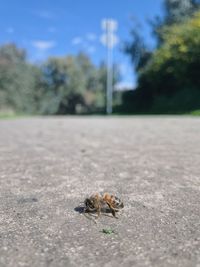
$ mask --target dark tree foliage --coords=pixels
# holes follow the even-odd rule
[[[179,23],[184,21],[188,18],[192,16],[197,10],[198,6],[198,1],[192,0],[166,0],[164,3],[165,15],[163,21],[163,25],[168,26],[169,26],[175,23]]]
[[[102,89],[99,83],[99,72],[97,68],[92,64],[88,56],[82,53],[81,53],[76,56],[70,56],[58,58],[50,58],[43,64],[42,69],[45,83],[46,91],[46,96],[43,102],[43,112],[49,114],[65,114],[86,113],[90,111],[94,108],[97,97],[97,88],[102,95]]]
[[[199,77],[200,61],[200,13],[198,12],[200,5],[200,1],[184,0],[164,0],[165,13],[163,18],[159,18],[157,25],[154,25],[158,39],[158,46],[154,51],[147,56],[147,60],[142,60],[146,51],[144,43],[141,39],[140,35],[135,34],[133,40],[126,49],[132,61],[136,67],[138,75],[138,85],[136,91],[132,92],[124,93],[122,109],[136,112],[187,112],[193,109],[200,109],[200,81]]]
[[[8,44],[0,47],[0,113],[10,111],[18,113],[41,114],[65,114],[88,113],[102,111],[105,105],[106,65],[95,66],[87,55],[80,53],[76,56],[53,57],[48,59],[43,64],[39,66],[28,63],[26,57],[26,52],[13,44]]]
[[[0,48],[0,59],[14,64],[19,63],[25,63],[26,57],[26,53],[24,49],[20,49],[14,44],[7,44],[1,47]]]
[[[132,29],[131,32],[131,41],[125,43],[124,52],[130,56],[131,61],[134,66],[135,70],[139,72],[147,63],[151,57],[152,52],[150,51],[144,41],[144,40],[141,35],[138,31],[137,29]]]
[[[26,52],[13,44],[7,44],[0,47],[0,113],[5,113],[10,112],[15,113],[38,114],[69,114],[103,112],[105,108],[106,70],[106,65],[102,64],[99,66],[94,65],[86,54],[80,53],[75,56],[70,56],[56,57],[48,58],[42,65],[31,64],[27,61]],[[114,78],[114,84],[118,79],[119,73],[116,67],[114,67],[115,71]]]
[[[183,22],[189,18],[199,9],[200,5],[200,0],[165,0],[163,4],[164,12],[164,17],[157,17],[152,21],[150,21],[151,27],[152,25],[153,32],[156,37],[157,41],[157,45],[159,46],[163,43],[162,34],[163,29],[167,26],[170,26],[174,24]],[[130,58],[135,69],[138,73],[145,67],[152,55],[152,51],[149,49],[142,36],[140,27],[136,24],[131,30],[130,34],[131,38],[131,42],[126,42],[124,47],[124,51]]]
[[[36,113],[38,109],[38,99],[40,96],[40,84],[41,74],[38,68],[26,62],[26,52],[22,49],[20,49],[13,44],[8,44],[0,47],[0,110],[6,111],[9,110],[14,112],[23,113]]]
[[[163,5],[164,11],[164,16],[162,17],[156,17],[151,23],[153,30],[153,32],[157,39],[157,43],[159,47],[161,45],[163,41],[162,36],[162,31],[166,26],[170,26],[174,24],[181,23],[185,21],[189,18],[196,12],[197,12],[200,6],[200,1],[198,0],[165,0]]]

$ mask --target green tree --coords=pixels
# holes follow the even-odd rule
[[[152,22],[151,22],[153,30],[154,33],[157,39],[158,45],[159,46],[161,45],[163,41],[162,36],[162,31],[166,26],[170,26],[174,24],[181,23],[183,22],[189,18],[199,9],[200,5],[200,1],[198,0],[165,0],[163,5],[164,9],[164,16],[162,17],[156,17],[154,21]]]
[[[175,24],[172,26],[167,26],[162,30],[163,45],[156,50],[147,66],[143,70],[139,79],[139,90],[148,90],[155,99],[159,97],[164,97],[166,102],[184,89],[185,94],[194,94],[195,98],[193,98],[194,105],[200,105],[200,99],[199,102],[195,99],[197,94],[193,92],[197,89],[198,93],[200,89],[200,82],[199,75],[200,63],[199,59],[200,51],[200,13],[197,13],[194,17],[181,24]],[[183,97],[183,93],[181,93],[181,97]],[[177,108],[178,110],[178,105],[176,101]]]
[[[37,67],[27,63],[26,60],[26,52],[22,49],[20,49],[13,44],[7,44],[0,47],[0,110],[12,110],[15,112],[35,113],[38,107],[37,102],[38,89],[39,77],[41,78],[39,70]]]
[[[138,76],[138,88],[133,92],[124,93],[123,98],[124,108],[127,104],[127,110],[147,112],[156,102],[164,106],[163,102],[169,103],[170,98],[175,97],[175,100],[172,100],[170,105],[166,105],[166,109],[170,109],[176,105],[178,110],[177,100],[179,96],[175,96],[176,93],[179,94],[179,90],[183,90],[180,95],[180,99],[192,92],[196,95],[198,95],[193,91],[198,89],[199,83],[198,77],[199,59],[199,44],[198,38],[200,30],[197,26],[199,14],[194,17],[196,11],[198,11],[200,6],[200,1],[190,0],[164,0],[164,13],[163,17],[159,17],[151,24],[157,39],[157,48],[153,51],[149,51],[140,32],[135,28],[133,28],[131,33],[132,39],[128,46],[126,43],[125,52],[130,56]]]
[[[46,96],[43,105],[43,112],[51,114],[74,114],[78,112],[92,112],[95,108],[100,97],[102,93],[103,94],[101,85],[100,84],[100,70],[95,66],[91,62],[88,56],[82,53],[81,53],[76,56],[70,56],[59,58],[49,58],[42,68],[45,80],[46,86]]]
[[[76,104],[82,102],[81,93],[83,89],[83,85],[84,81],[82,80],[82,76],[79,69],[76,68],[75,58],[71,57],[67,57],[63,58],[49,58],[42,68],[45,81],[46,89],[46,94],[43,105],[43,113],[56,114],[71,113],[75,113]]]
[[[197,10],[198,7],[199,9],[199,1],[193,0],[165,0],[164,5],[165,10],[165,14],[163,22],[164,27],[165,26],[169,26],[173,24],[182,22],[193,15]]]
[[[131,35],[131,40],[130,42],[126,42],[124,48],[124,52],[130,56],[130,58],[135,70],[138,72],[145,66],[151,57],[152,53],[148,48],[144,40],[139,32],[136,28],[133,28],[130,33]]]
[[[199,9],[200,5],[200,0],[164,0],[163,6],[164,10],[164,14],[161,18],[157,16],[153,21],[149,21],[153,30],[154,35],[157,40],[157,47],[161,46],[163,41],[162,36],[162,32],[166,26],[171,26],[171,25],[183,22],[189,18]],[[142,36],[140,27],[138,25],[134,25],[130,32],[131,40],[130,42],[126,42],[124,47],[124,51],[130,58],[136,72],[140,72],[150,60],[153,51],[151,51]]]
[[[18,113],[41,114],[65,114],[88,113],[103,111],[105,104],[106,74],[106,67],[104,63],[99,66],[94,65],[88,56],[83,53],[74,56],[56,57],[49,58],[40,66],[28,63],[26,58],[26,54],[24,50],[20,49],[13,44],[0,46],[0,112],[3,110],[11,110]]]

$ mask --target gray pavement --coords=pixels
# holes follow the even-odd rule
[[[176,266],[200,267],[200,118],[190,117],[116,117],[112,118],[96,117],[43,117],[0,121],[0,267],[29,266],[33,267],[48,266],[142,266]],[[96,225],[75,209],[86,196],[97,191],[101,192],[106,191],[113,193],[123,199],[125,206],[117,219],[102,215]],[[111,229],[116,232],[109,235],[102,233],[102,229]]]

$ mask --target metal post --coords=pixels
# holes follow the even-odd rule
[[[106,113],[111,115],[112,111],[113,91],[113,48],[116,44],[118,40],[116,35],[114,33],[117,29],[117,23],[115,20],[111,19],[104,19],[102,22],[102,28],[106,31],[104,35],[102,35],[102,43],[107,46],[107,79],[106,98]]]
[[[107,95],[106,104],[107,102],[106,108],[107,114],[111,114],[112,112],[112,107],[113,89],[113,51],[112,46],[108,46],[107,49]],[[111,32],[108,26],[107,29],[107,34],[109,41],[112,37]]]

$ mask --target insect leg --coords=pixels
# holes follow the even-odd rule
[[[109,202],[106,201],[106,202],[110,209],[113,216],[114,217],[117,219],[119,218],[116,216],[116,211],[118,210],[113,207],[112,206]]]

